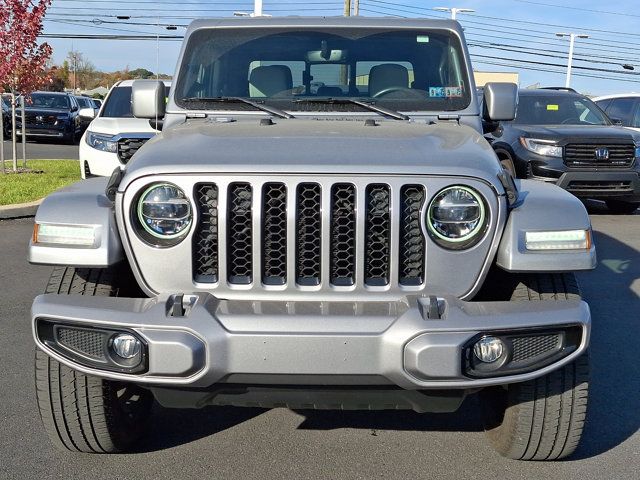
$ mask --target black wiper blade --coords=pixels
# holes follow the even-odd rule
[[[297,99],[293,102],[300,103],[323,103],[346,104],[352,104],[357,105],[374,112],[399,120],[410,120],[410,117],[394,110],[379,106],[373,103],[349,98],[311,98],[307,99]]]
[[[294,118],[294,116],[280,109],[241,97],[187,97],[180,100],[185,102],[226,103],[243,103],[252,106],[257,109],[282,118]]]

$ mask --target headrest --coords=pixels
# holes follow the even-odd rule
[[[389,88],[398,87],[409,88],[409,77],[407,68],[401,65],[388,63],[390,64],[383,64],[372,67],[369,74],[369,96],[373,96]]]
[[[249,83],[249,92],[251,97],[270,97],[280,92],[292,89],[292,77],[291,70],[286,65],[272,65],[270,66],[260,66],[253,69],[250,74]]]

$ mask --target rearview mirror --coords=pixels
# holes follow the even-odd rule
[[[165,116],[165,86],[162,81],[148,80],[134,80],[132,88],[132,112],[134,117],[150,119],[161,118]]]
[[[78,111],[79,116],[84,118],[91,119],[95,118],[95,110],[92,108],[83,108]]]
[[[491,82],[484,85],[484,104],[482,116],[485,121],[491,121],[495,122],[502,121],[509,121],[514,119],[516,115],[517,104],[518,100],[518,86],[513,83]]]

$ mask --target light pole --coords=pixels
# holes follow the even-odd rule
[[[569,37],[570,41],[567,68],[565,87],[568,88],[570,87],[571,73],[573,57],[574,44],[576,38],[589,38],[589,35],[584,34],[568,33],[556,33],[556,36],[561,37]]]
[[[254,17],[259,17],[266,16],[270,17],[272,15],[267,15],[263,14],[263,0],[254,0],[254,9],[252,13],[242,12],[239,11],[233,12],[233,15],[239,17],[247,17],[245,16]]]
[[[467,8],[444,7],[436,7],[432,9],[435,11],[449,12],[451,13],[451,17],[452,21],[457,19],[457,14],[462,13],[471,13],[475,12],[475,10]]]

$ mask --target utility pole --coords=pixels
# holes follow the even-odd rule
[[[432,9],[435,11],[449,12],[451,13],[451,17],[452,21],[457,19],[457,14],[462,13],[471,13],[475,12],[475,10],[466,8],[444,7],[436,7]]]
[[[569,41],[570,41],[568,58],[566,79],[565,86],[566,88],[570,88],[571,74],[573,57],[574,45],[576,38],[589,38],[589,35],[584,34],[568,33],[556,33],[556,36],[561,37],[569,37]]]
[[[360,0],[354,0],[354,14],[355,16],[359,16],[359,4]]]
[[[344,0],[344,16],[348,17],[351,16],[351,0]]]

